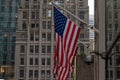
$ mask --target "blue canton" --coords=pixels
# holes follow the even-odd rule
[[[55,32],[59,34],[62,38],[63,36],[64,30],[66,25],[67,19],[67,17],[66,17],[58,10],[54,7],[54,18],[55,28]]]

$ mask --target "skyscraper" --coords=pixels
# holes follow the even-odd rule
[[[0,0],[0,79],[9,79],[7,80],[13,79],[14,73],[13,75],[14,69],[13,71],[14,67],[14,62],[15,46],[15,34],[17,26],[17,12],[18,0]]]
[[[100,51],[99,52],[99,53],[103,53],[105,54],[109,49],[113,42],[116,37],[116,36],[120,30],[119,24],[120,18],[119,19],[120,10],[119,12],[120,2],[117,0],[95,0],[95,26],[98,30],[99,28],[99,35],[97,32],[95,35],[95,43],[96,41],[95,46],[96,50]],[[108,62],[107,77],[106,75],[107,80],[119,80],[120,78],[120,53],[116,53],[116,52],[120,52],[120,46],[119,42],[120,44],[119,40],[116,45],[114,47],[111,52],[111,54],[114,53],[114,55],[110,56],[109,55],[110,59],[109,58]],[[96,72],[97,76],[95,80],[104,80],[105,78],[105,67],[104,60],[101,60],[101,58],[97,59],[96,60],[98,65],[96,67]]]
[[[52,75],[53,61],[53,57],[55,45],[55,40],[56,42],[54,30],[53,15],[52,6],[51,0],[22,0],[19,2],[18,17],[18,27],[16,33],[16,46],[15,53],[16,51],[15,58],[15,76],[14,80],[55,80],[55,78],[53,74]],[[88,14],[89,16],[88,8],[87,0],[54,0],[55,4],[56,4],[63,7],[64,8],[82,19],[84,19],[87,23],[88,21]],[[77,24],[81,26],[82,30],[80,35],[81,35],[80,39],[84,41],[89,39],[89,32],[83,23],[81,23],[69,14],[58,8],[64,14],[69,18],[76,22]],[[81,44],[79,44],[81,48],[78,50],[85,51],[84,46]],[[73,74],[70,74],[70,80],[73,80]]]

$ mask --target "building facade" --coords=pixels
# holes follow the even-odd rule
[[[0,79],[6,79],[13,80],[14,74],[14,62],[15,46],[15,34],[17,26],[17,10],[18,0],[0,0]]]
[[[53,18],[53,10],[51,0],[22,0],[19,2],[18,17],[18,27],[16,33],[16,44],[15,53],[16,51],[15,58],[15,76],[14,80],[56,80],[52,72],[53,64],[53,57],[55,46],[56,38],[55,38]],[[88,4],[87,0],[54,0],[55,4],[61,6],[69,11],[87,22],[88,22],[89,13],[88,10]],[[74,21],[79,25],[81,26],[81,30],[80,39],[81,40],[85,41],[89,39],[89,32],[88,30],[83,23],[81,23],[78,21],[73,17],[62,10],[61,10],[66,16]],[[81,44],[79,44],[80,47],[79,52],[86,51],[84,46]],[[73,74],[70,74],[70,76],[69,80],[73,80]]]
[[[93,30],[91,30],[85,25],[82,24],[84,23],[82,23],[80,24],[81,28],[80,40],[84,42],[85,45],[79,43],[80,45],[79,44],[79,49],[78,53],[76,57],[76,79],[73,80],[94,80],[94,64],[90,64],[90,65],[85,62],[85,56],[89,56],[90,51],[94,49],[94,42],[93,38],[94,40],[94,35]],[[84,20],[91,26],[95,25],[94,24],[93,22],[94,22],[93,16],[91,16],[93,17],[89,16],[89,13],[88,0],[78,0],[78,4],[80,5],[83,4],[83,7],[79,6],[78,7],[81,12],[83,11],[84,15],[83,13],[84,18],[80,17],[78,17]],[[82,26],[84,26],[83,29]],[[86,48],[88,47],[89,45],[89,48]],[[77,13],[80,14],[82,13]],[[85,35],[84,37],[82,36]],[[86,46],[87,44],[87,47]]]
[[[105,16],[106,24],[105,22],[106,26],[106,31],[105,29],[106,35],[106,50],[108,50],[116,37],[117,37],[117,35],[120,31],[120,26],[119,28],[120,24],[119,22],[120,20],[120,2],[117,0],[106,0],[105,5],[105,10],[106,18]],[[114,55],[110,56],[110,60],[108,62],[108,77],[107,75],[108,80],[119,80],[120,78],[119,74],[120,76],[120,38],[119,40],[114,47],[111,52],[112,53],[114,53]]]
[[[98,52],[99,50],[99,53],[102,53],[108,51],[112,43],[116,37],[117,33],[120,31],[119,22],[120,21],[119,14],[120,13],[119,8],[120,2],[117,0],[95,0],[95,26],[99,31],[99,35],[97,32],[95,35],[95,47]],[[110,56],[110,59],[108,61],[108,65],[107,80],[118,80],[120,79],[119,74],[120,76],[120,53],[116,53],[116,52],[120,52],[120,44],[119,40],[113,49],[112,49],[111,53],[115,53],[114,55]],[[96,76],[95,80],[105,80],[105,67],[104,60],[101,60],[101,58],[97,59],[96,57],[96,68],[95,70]],[[102,7],[101,5],[102,3]]]
[[[15,46],[15,34],[17,26],[17,12],[18,0],[0,0],[0,79],[2,79],[13,80],[14,74],[14,62]]]

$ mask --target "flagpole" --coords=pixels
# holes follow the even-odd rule
[[[57,7],[61,9],[69,14],[75,18],[79,21],[83,23],[88,27],[91,27],[88,23],[76,16],[69,11],[60,6],[56,5],[52,0],[52,4]],[[99,30],[95,28],[94,29],[98,34],[99,32]]]

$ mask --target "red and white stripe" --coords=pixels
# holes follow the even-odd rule
[[[54,57],[55,62],[54,65],[54,73],[57,73],[57,76],[58,80],[67,80],[69,76],[69,73],[72,68],[72,64],[74,59],[75,54],[76,56],[77,45],[77,41],[79,37],[80,31],[80,27],[76,26],[76,24],[70,20],[68,19],[66,24],[63,36],[63,39],[61,36],[57,35],[57,42],[56,51]]]

